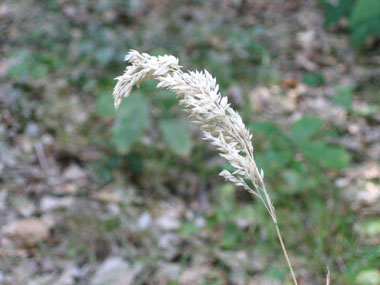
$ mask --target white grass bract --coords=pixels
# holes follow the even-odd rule
[[[170,55],[158,56],[152,56],[146,53],[140,53],[132,49],[124,59],[130,63],[123,75],[116,78],[117,82],[113,93],[115,108],[118,108],[123,98],[128,97],[134,85],[139,86],[144,79],[153,78],[158,81],[157,88],[166,88],[172,91],[181,99],[180,103],[185,109],[192,121],[200,125],[204,138],[216,147],[221,157],[225,158],[233,168],[233,171],[224,170],[219,173],[222,177],[238,186],[242,187],[259,199],[264,205],[272,219],[293,280],[297,284],[296,278],[278,227],[276,213],[264,183],[264,171],[258,169],[254,157],[254,149],[252,143],[252,134],[244,124],[240,115],[231,108],[227,97],[221,95],[215,78],[207,71],[183,72],[176,57]]]

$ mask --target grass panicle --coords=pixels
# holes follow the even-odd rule
[[[237,186],[241,186],[263,203],[274,223],[278,237],[294,283],[298,284],[280,232],[274,207],[265,186],[264,179],[264,171],[258,168],[254,158],[254,149],[252,143],[252,135],[237,112],[231,108],[227,97],[221,95],[215,78],[207,71],[184,72],[179,64],[179,60],[172,55],[155,56],[131,50],[124,59],[130,63],[123,75],[116,78],[117,82],[113,93],[115,108],[118,108],[123,98],[128,97],[134,85],[138,86],[145,79],[153,78],[158,81],[157,88],[165,88],[172,91],[181,99],[180,104],[184,106],[192,121],[200,125],[204,138],[217,148],[221,157],[225,158],[234,169],[233,171],[223,170],[220,175]],[[248,185],[247,180],[251,181]]]

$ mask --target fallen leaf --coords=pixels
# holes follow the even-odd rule
[[[295,78],[290,78],[283,80],[281,83],[283,87],[290,88],[295,88],[298,84],[298,80]]]
[[[72,197],[64,197],[62,198],[45,196],[45,197],[42,198],[40,202],[40,209],[42,212],[46,212],[53,211],[58,209],[67,208],[71,206],[74,202],[74,198]]]
[[[110,257],[104,261],[97,270],[94,275],[91,279],[90,284],[93,285],[131,285],[133,284],[136,272],[131,268],[129,264],[120,257]]]
[[[67,180],[72,181],[84,178],[86,177],[84,170],[77,165],[75,164],[71,164],[70,166],[66,168],[63,174],[63,177]]]
[[[13,238],[15,242],[28,247],[32,247],[45,240],[49,237],[49,227],[44,222],[39,219],[35,218],[20,220],[12,222],[4,227],[4,232],[8,235]]]

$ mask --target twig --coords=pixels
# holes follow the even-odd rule
[[[43,147],[40,141],[36,141],[34,144],[35,149],[36,151],[37,157],[41,167],[45,173],[46,174],[49,168],[49,166],[44,152]]]

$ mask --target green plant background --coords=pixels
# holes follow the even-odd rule
[[[167,1],[167,7],[142,1],[100,0],[71,2],[50,0],[36,3],[32,9],[26,1],[20,1],[20,15],[15,29],[0,36],[10,48],[0,51],[9,61],[4,80],[12,101],[8,110],[17,121],[16,133],[23,134],[30,122],[35,122],[57,142],[51,151],[64,168],[67,160],[77,163],[87,170],[90,178],[86,189],[92,193],[108,185],[118,185],[128,191],[129,187],[135,188],[142,199],[125,207],[115,216],[95,212],[90,208],[62,213],[66,221],[55,233],[59,244],[64,244],[65,259],[93,266],[106,258],[112,246],[117,247],[121,256],[133,263],[140,263],[147,267],[137,284],[152,284],[157,266],[165,257],[148,231],[134,232],[127,226],[137,221],[131,212],[150,211],[156,201],[182,199],[191,213],[183,218],[179,227],[173,232],[181,239],[183,250],[171,261],[186,267],[199,252],[205,251],[212,261],[206,284],[238,284],[228,261],[244,250],[249,256],[247,265],[240,265],[239,278],[245,282],[255,275],[262,275],[281,284],[290,284],[288,274],[274,230],[264,208],[248,194],[217,177],[219,172],[229,166],[217,157],[216,151],[202,140],[198,127],[191,124],[172,93],[156,89],[154,80],[146,81],[124,101],[117,112],[113,108],[112,92],[116,77],[124,71],[123,57],[130,48],[156,55],[169,53],[178,56],[182,65],[189,69],[207,69],[217,78],[222,92],[228,96],[253,134],[257,164],[265,170],[265,179],[278,214],[279,223],[296,270],[305,284],[318,284],[324,281],[327,265],[331,272],[333,284],[380,284],[379,215],[373,214],[363,215],[352,209],[335,182],[346,175],[345,170],[368,159],[363,150],[352,150],[338,140],[349,132],[347,120],[340,125],[324,117],[324,109],[317,112],[300,112],[296,107],[291,110],[280,109],[277,113],[259,105],[250,94],[259,85],[276,94],[271,97],[272,102],[287,96],[289,88],[285,83],[290,73],[307,91],[299,98],[306,101],[315,94],[328,94],[328,104],[341,109],[351,121],[364,121],[376,126],[380,109],[378,77],[364,82],[357,81],[354,73],[349,82],[329,78],[322,63],[314,71],[295,67],[295,60],[287,57],[300,51],[290,44],[282,54],[280,46],[273,47],[277,41],[289,39],[295,42],[294,31],[303,31],[298,26],[286,34],[278,32],[257,15],[253,24],[249,22],[251,10],[245,10],[241,0],[241,9],[220,5],[217,9],[201,1]],[[376,0],[341,0],[336,3],[324,2],[313,10],[325,22],[325,33],[342,38],[345,45],[337,48],[351,51],[358,62],[369,56],[378,59],[378,45],[376,41],[380,31],[380,2]],[[56,244],[52,243],[38,249],[34,256],[54,259]],[[345,55],[333,49],[322,52],[345,63]],[[4,273],[11,274],[12,268],[19,260],[8,258]],[[369,102],[370,108],[364,111],[355,105],[355,100]],[[334,30],[342,19],[349,20],[344,31]],[[88,160],[78,155],[93,149],[96,154]],[[14,137],[10,136],[2,143],[11,146],[16,144]],[[372,37],[375,42],[368,45],[364,42]],[[200,206],[204,197],[208,200],[205,206]],[[286,13],[299,13],[289,8]],[[2,102],[3,111],[9,106]],[[196,222],[200,216],[205,223]],[[379,177],[371,181],[379,184]],[[255,261],[264,266],[254,266]]]

